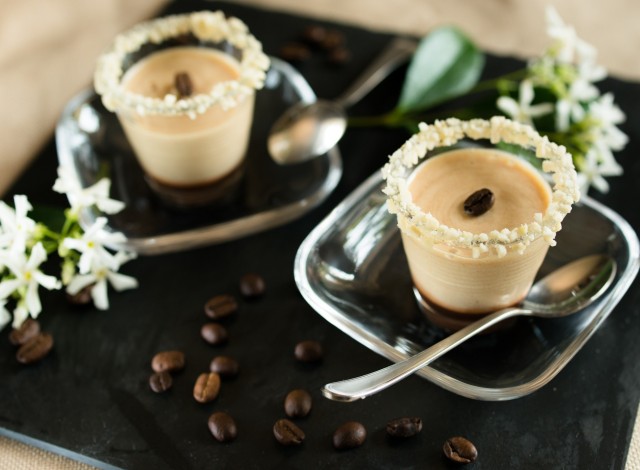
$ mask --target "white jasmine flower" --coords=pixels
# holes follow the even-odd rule
[[[58,169],[58,177],[55,182],[53,188],[54,191],[67,195],[73,212],[77,214],[83,209],[87,207],[96,206],[100,211],[110,214],[116,213],[122,210],[125,206],[123,202],[109,198],[110,188],[111,181],[107,178],[103,178],[93,185],[86,188],[82,187],[69,168],[60,166]]]
[[[38,293],[38,287],[42,286],[50,290],[61,288],[60,282],[55,277],[43,274],[38,268],[47,259],[47,255],[42,243],[38,242],[32,249],[28,259],[24,252],[6,252],[3,261],[5,265],[15,277],[0,282],[0,299],[8,299],[6,298],[17,290],[20,294],[24,303],[22,306],[24,310],[30,314],[35,319],[42,309]],[[23,312],[21,311],[16,315],[14,314],[14,326],[22,323],[26,315],[22,319],[18,316]],[[21,307],[20,301],[18,306]]]
[[[578,64],[577,69],[579,79],[592,83],[597,82],[602,80],[607,77],[607,72],[606,68],[590,60],[586,60]]]
[[[63,247],[75,250],[82,253],[78,265],[79,273],[84,274],[89,273],[95,268],[106,267],[112,270],[117,270],[119,266],[115,256],[108,251],[104,246],[116,246],[125,242],[126,238],[121,232],[109,232],[104,229],[108,219],[100,216],[86,231],[81,238],[65,238],[62,243]]]
[[[616,125],[625,121],[625,115],[618,106],[613,103],[613,94],[607,93],[589,105],[589,115],[599,122],[601,129],[601,135],[608,146],[613,150],[621,150],[628,143],[628,136],[618,129]]]
[[[107,280],[117,292],[138,287],[138,281],[133,277],[121,274],[116,272],[122,264],[136,256],[123,252],[118,252],[115,256],[116,267],[112,270],[105,266],[94,266],[94,268],[90,273],[77,275],[72,279],[67,288],[67,292],[72,295],[76,294],[84,288],[93,284],[91,290],[91,294],[95,307],[105,311],[109,306],[107,291]]]
[[[534,90],[531,80],[524,80],[520,83],[519,92],[519,101],[507,96],[502,96],[498,98],[497,103],[498,108],[504,112],[513,119],[521,123],[532,125],[532,118],[538,117],[549,113],[553,111],[553,105],[550,103],[544,103],[535,105],[531,105],[534,98]]]
[[[592,186],[602,193],[606,193],[609,189],[609,185],[605,178],[598,160],[598,155],[594,148],[586,154],[585,159],[578,173],[578,182],[580,186],[581,193],[586,194],[589,187]]]
[[[560,62],[567,63],[573,63],[577,60],[592,60],[596,57],[596,52],[595,48],[586,42],[579,38],[575,30],[572,26],[565,24],[555,8],[548,6],[546,10],[547,30],[548,36],[554,41],[551,47],[553,56]]]
[[[14,200],[15,210],[2,201],[0,201],[0,224],[2,228],[0,235],[0,248],[7,248],[17,252],[24,252],[28,240],[32,238],[36,227],[36,222],[26,215],[33,208],[25,195],[15,195]]]
[[[583,103],[589,102],[599,96],[599,90],[591,83],[581,78],[578,78],[570,85],[567,96],[558,100],[556,106],[556,126],[559,131],[565,131],[570,127],[571,118],[575,122],[581,121],[586,114]]]

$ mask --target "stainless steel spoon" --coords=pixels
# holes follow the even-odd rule
[[[285,165],[301,162],[322,155],[336,145],[346,130],[347,120],[345,109],[357,102],[385,78],[399,65],[407,60],[417,48],[417,41],[399,37],[394,39],[349,88],[334,100],[319,100],[310,104],[300,103],[289,108],[272,126],[267,142],[268,150],[271,156],[277,163]]]
[[[553,318],[566,316],[575,313],[589,305],[603,294],[612,282],[616,272],[616,262],[606,255],[591,255],[572,262],[558,269],[537,282],[532,288],[520,307],[508,308],[490,314],[456,332],[425,350],[405,360],[369,374],[355,378],[327,384],[322,389],[323,396],[333,400],[349,402],[364,398],[379,392],[394,384],[435,360],[460,344],[484,330],[508,318],[522,316]]]

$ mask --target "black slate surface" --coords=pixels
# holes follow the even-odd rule
[[[43,293],[42,325],[57,339],[53,354],[35,367],[18,366],[6,330],[0,333],[0,432],[39,445],[55,445],[73,457],[130,469],[263,468],[450,468],[441,451],[443,440],[454,435],[468,436],[479,449],[479,460],[468,468],[577,468],[620,469],[624,465],[640,393],[640,318],[638,280],[597,334],[551,384],[525,398],[501,403],[472,401],[445,391],[415,376],[379,395],[354,404],[333,403],[319,396],[322,384],[385,366],[386,361],[328,324],[305,303],[296,289],[291,270],[296,249],[311,229],[354,188],[381,165],[408,136],[401,131],[351,129],[340,144],[346,166],[342,182],[328,201],[295,223],[230,243],[177,254],[140,258],[122,269],[141,280],[138,290],[110,295],[111,309],[105,312],[71,309],[60,293]],[[640,178],[640,86],[608,78],[602,87],[613,92],[629,119],[623,128],[632,140],[619,158],[626,175],[611,180],[611,192],[597,198],[620,213],[637,231],[640,226],[637,182]],[[268,285],[267,296],[255,302],[243,302],[236,318],[225,323],[231,335],[227,346],[211,347],[199,338],[199,328],[205,321],[202,304],[215,293],[238,293],[237,280],[248,271],[262,273]],[[345,88],[390,37],[340,25],[355,56],[345,68],[332,69],[319,57],[300,68],[320,97],[333,97]],[[287,40],[294,39],[311,20],[236,5],[184,0],[169,7],[173,11],[221,7],[244,20],[272,55]],[[273,439],[272,425],[283,416],[282,399],[290,389],[301,387],[311,391],[315,402],[310,416],[298,422],[308,436],[302,448],[283,448]],[[26,193],[34,204],[65,204],[65,200],[51,192],[57,161],[52,141],[12,189],[12,193]],[[217,353],[237,357],[242,369],[236,380],[225,381],[217,401],[207,405],[196,404],[191,395],[195,379]],[[168,393],[159,396],[148,390],[149,361],[155,352],[175,348],[187,351],[187,366]],[[355,115],[387,111],[397,99],[403,71],[397,72],[353,111]],[[331,433],[345,420],[359,420],[368,428],[368,439],[361,448],[339,452],[331,447]],[[239,425],[239,439],[227,445],[214,441],[207,428],[207,417],[215,410],[230,411]],[[423,417],[424,429],[420,435],[404,442],[388,441],[383,428],[389,419],[407,415]],[[320,339],[327,352],[321,365],[303,367],[293,359],[293,346],[302,339]],[[492,75],[520,65],[508,58],[489,57],[487,68]]]

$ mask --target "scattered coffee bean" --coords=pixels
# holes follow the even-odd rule
[[[254,298],[261,297],[265,293],[266,287],[264,279],[260,275],[252,273],[249,273],[242,276],[240,280],[240,291],[243,296],[247,298]]]
[[[39,333],[32,337],[23,344],[21,345],[16,354],[17,361],[23,364],[31,364],[40,361],[49,353],[52,348],[54,343],[52,335],[48,333]]]
[[[161,372],[165,371],[170,372],[176,372],[183,369],[185,365],[185,354],[181,351],[171,350],[157,353],[152,359],[151,367],[156,372]]]
[[[478,216],[483,214],[489,210],[493,205],[495,201],[495,197],[492,191],[487,188],[483,188],[476,191],[469,196],[463,203],[464,212],[469,215],[474,216]]]
[[[208,426],[210,431],[215,439],[220,442],[229,442],[233,440],[237,437],[237,427],[234,419],[229,414],[222,412],[215,412],[208,418]]]
[[[311,52],[305,45],[298,43],[292,42],[284,45],[280,48],[279,55],[282,59],[286,61],[294,64],[298,64],[307,61],[311,56]]]
[[[304,41],[313,46],[320,46],[325,39],[327,32],[325,28],[319,25],[309,25],[303,30],[302,37]]]
[[[322,359],[323,355],[323,350],[322,346],[318,341],[312,340],[306,340],[298,343],[295,347],[294,351],[294,355],[296,359],[302,362],[316,362]]]
[[[193,84],[191,78],[189,74],[185,72],[180,72],[175,75],[175,87],[177,91],[180,98],[189,97],[193,92]]]
[[[446,457],[454,462],[466,464],[475,461],[478,455],[478,453],[473,443],[463,437],[453,437],[446,440],[443,446],[443,450]]]
[[[360,423],[355,421],[351,421],[343,424],[337,428],[333,435],[333,446],[337,449],[348,449],[358,447],[362,445],[365,442],[367,433],[365,427]]]
[[[290,391],[285,398],[284,405],[285,412],[288,417],[295,418],[306,417],[309,413],[312,407],[312,397],[306,390],[300,389],[295,389]]]
[[[207,403],[213,401],[219,394],[221,384],[220,377],[217,373],[213,372],[203,373],[199,375],[194,386],[193,395],[196,400],[201,403]]]
[[[95,284],[90,284],[79,291],[75,294],[66,293],[66,298],[68,302],[72,305],[79,306],[87,306],[93,303],[92,290]]]
[[[169,372],[164,371],[162,372],[154,372],[149,378],[149,383],[151,390],[157,393],[161,393],[171,388],[173,384],[173,379]]]
[[[348,63],[351,58],[351,54],[350,54],[349,50],[343,47],[338,47],[329,52],[328,59],[331,64],[340,66]]]
[[[289,420],[285,419],[280,419],[274,424],[273,431],[276,440],[281,444],[287,446],[302,444],[305,438],[305,433],[295,424]]]
[[[399,418],[389,421],[386,426],[386,431],[389,436],[400,438],[406,438],[411,437],[419,433],[422,429],[422,420],[418,417],[405,417],[403,418]]]
[[[208,343],[214,345],[219,345],[225,343],[228,339],[228,333],[226,329],[221,325],[217,323],[206,323],[201,328],[201,335],[204,340]]]
[[[12,344],[17,346],[22,345],[35,336],[40,333],[40,325],[38,321],[31,318],[27,318],[20,326],[19,328],[12,330],[9,336],[9,339]]]
[[[239,366],[238,362],[234,359],[230,357],[226,356],[217,356],[211,361],[210,366],[210,371],[217,373],[222,377],[233,377],[238,374]]]
[[[205,313],[209,318],[217,320],[225,318],[235,313],[238,309],[238,305],[236,299],[230,295],[223,294],[215,296],[206,302],[204,309]]]
[[[345,42],[344,34],[337,30],[331,29],[326,31],[326,33],[322,41],[321,46],[326,50],[332,50],[342,46]]]

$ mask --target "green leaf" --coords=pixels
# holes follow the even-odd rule
[[[53,231],[59,232],[65,221],[64,209],[46,205],[35,205],[32,211],[27,215],[35,221],[43,224]]]
[[[397,107],[397,111],[404,112],[419,111],[452,98],[460,96],[470,90],[479,80],[484,64],[485,57],[472,42],[460,31],[453,27],[442,27],[433,31],[421,41],[410,64]]]

